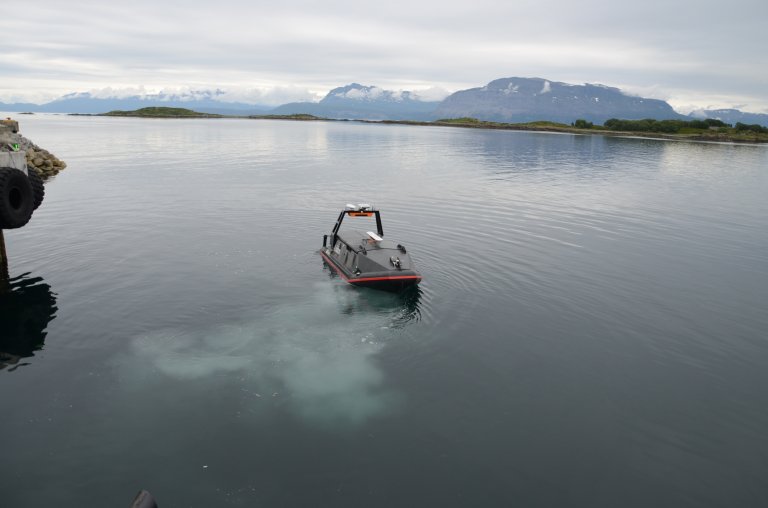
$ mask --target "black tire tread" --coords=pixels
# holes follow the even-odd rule
[[[14,229],[19,228],[27,224],[31,217],[33,210],[33,191],[28,177],[21,171],[16,168],[0,168],[0,229]],[[9,194],[14,187],[18,189],[21,193],[22,203],[18,209],[13,208],[10,202]]]
[[[44,200],[45,192],[44,184],[42,179],[36,169],[28,166],[28,177],[32,188],[34,201],[33,210],[36,210]]]

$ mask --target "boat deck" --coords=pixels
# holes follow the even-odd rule
[[[367,251],[383,249],[389,249],[398,250],[398,245],[394,242],[386,240],[376,241],[365,232],[354,230],[344,230],[346,231],[341,231],[337,234],[338,238],[350,248],[356,252],[360,252],[364,249]]]

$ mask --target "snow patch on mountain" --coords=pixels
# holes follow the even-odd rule
[[[395,96],[395,94],[384,90],[375,86],[367,87],[353,88],[346,90],[344,90],[334,93],[333,96],[341,98],[364,101],[374,101],[384,99],[398,100],[400,97]]]
[[[389,90],[376,86],[366,86],[355,83],[343,87],[339,87],[331,90],[325,98],[321,102],[337,99],[342,100],[350,100],[364,102],[389,102],[398,103],[411,101],[434,102],[441,100],[450,94],[447,91],[438,87],[433,87],[418,91],[396,90]]]
[[[441,101],[452,93],[442,87],[434,86],[429,88],[413,90],[411,93],[411,97],[415,100],[426,102],[434,102]]]

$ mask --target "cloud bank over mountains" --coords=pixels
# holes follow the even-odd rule
[[[205,99],[214,100],[225,103],[242,103],[267,106],[275,106],[289,102],[302,101],[319,101],[322,96],[300,87],[285,87],[257,88],[237,87],[205,89],[186,86],[165,88],[154,90],[144,86],[119,88],[109,87],[68,94],[59,98],[125,99],[130,98],[137,98],[150,101],[155,100],[165,101],[167,100],[192,102]]]
[[[141,83],[154,92],[185,84],[194,90],[220,88],[233,94],[230,100],[274,104],[315,99],[340,83],[369,82],[388,90],[422,90],[434,85],[451,91],[464,90],[502,75],[545,76],[554,81],[577,83],[603,81],[626,90],[640,90],[644,96],[669,101],[673,106],[733,108],[740,103],[746,111],[768,110],[768,58],[764,38],[768,4],[763,0],[739,0],[725,8],[721,3],[692,0],[625,2],[551,0],[546,3],[489,0],[445,3],[434,0],[391,0],[384,9],[352,0],[300,0],[268,3],[237,0],[216,3],[191,0],[182,3],[135,0],[128,3],[112,2],[37,0],[14,10],[3,27],[3,45],[0,54],[0,101],[45,102],[72,91],[130,88]],[[248,86],[237,94],[231,89]]]
[[[67,113],[103,113],[115,110],[133,110],[151,106],[182,107],[201,112],[240,116],[271,114],[276,115],[307,114],[330,119],[431,121],[446,118],[469,117],[488,121],[520,123],[544,120],[570,124],[579,118],[601,124],[610,118],[633,119],[653,118],[659,120],[688,118],[665,101],[627,93],[618,88],[595,84],[576,85],[539,78],[512,77],[495,80],[483,86],[463,90],[447,95],[444,90],[436,89],[422,91],[389,90],[378,86],[367,86],[356,83],[334,88],[318,101],[314,95],[293,89],[275,90],[268,94],[261,90],[238,90],[181,88],[152,92],[143,87],[120,89],[107,88],[89,92],[69,94],[46,104],[0,104],[0,110]],[[696,110],[693,116],[715,118],[731,123],[740,122],[768,125],[768,115],[741,112],[735,109],[700,109]],[[275,105],[267,102],[289,99],[295,97],[309,99]]]
[[[35,100],[23,100],[13,97],[0,97],[0,103],[11,104],[15,103],[40,104],[69,99],[136,99],[150,101],[194,102],[204,100],[211,100],[223,103],[240,103],[263,107],[272,107],[295,102],[320,102],[327,94],[296,86],[282,86],[259,88],[252,88],[237,86],[224,88],[220,87],[209,88],[184,86],[155,89],[143,85],[132,87],[105,87]],[[387,90],[375,85],[364,89],[355,88],[335,93],[338,97],[356,100],[366,100],[370,101],[383,100],[401,101],[406,100],[429,101],[439,101],[450,95],[449,91],[439,87],[430,87],[415,91],[397,90]]]
[[[421,101],[439,101],[451,94],[446,90],[439,87],[432,87],[422,90],[416,91],[394,90],[386,90],[377,86],[365,86],[354,84],[347,87],[343,87],[332,90],[328,95],[336,98],[369,101],[385,100],[399,102],[410,100]]]

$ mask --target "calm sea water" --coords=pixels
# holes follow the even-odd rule
[[[2,299],[0,506],[127,506],[138,488],[150,489],[163,507],[436,506],[607,507],[766,506],[768,495],[768,147],[420,127],[234,120],[151,120],[34,115],[20,118],[24,134],[67,161],[69,168],[47,184],[47,198],[26,228],[5,232],[14,291]],[[425,279],[418,292],[399,296],[348,287],[325,267],[316,251],[346,202],[370,202],[382,210],[386,236],[406,245]]]

